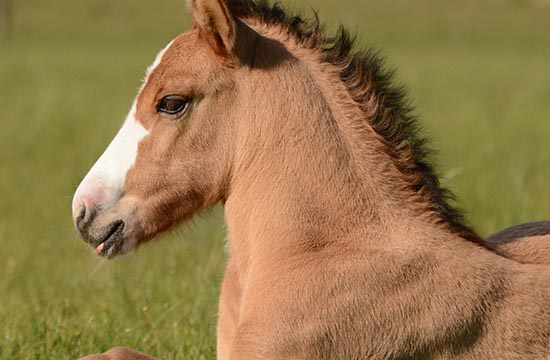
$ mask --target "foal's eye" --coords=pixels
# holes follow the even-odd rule
[[[163,98],[160,102],[157,108],[157,111],[170,115],[175,115],[180,113],[184,111],[189,103],[189,99],[179,96],[171,95],[173,96],[168,96]]]

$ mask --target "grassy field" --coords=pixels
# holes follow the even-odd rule
[[[14,6],[15,21],[11,38],[0,32],[0,359],[73,359],[84,354],[106,350],[113,345],[131,346],[163,359],[212,359],[215,355],[215,324],[218,289],[224,262],[223,245],[223,211],[217,209],[184,228],[121,259],[109,262],[96,258],[73,230],[70,212],[72,193],[82,177],[109,142],[129,107],[144,71],[159,49],[191,23],[181,0],[145,1],[123,0],[17,0]],[[299,9],[317,8],[332,29],[339,21],[356,30],[361,45],[372,44],[382,49],[390,65],[398,69],[398,80],[406,84],[428,134],[434,139],[445,184],[452,188],[478,231],[485,234],[518,222],[550,217],[550,2],[542,0],[467,0],[460,2],[420,1],[311,0],[307,2],[287,1]]]

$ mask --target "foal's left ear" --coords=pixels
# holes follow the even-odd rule
[[[230,56],[234,54],[236,43],[237,23],[230,13],[228,8],[223,0],[187,0],[188,6],[192,13],[195,22],[202,34],[212,47],[214,51],[220,55],[226,56]]]

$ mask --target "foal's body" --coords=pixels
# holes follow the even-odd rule
[[[496,249],[505,256],[519,262],[549,264],[550,260],[550,221],[540,221],[542,222],[527,223],[514,226],[490,235],[485,238],[490,247]],[[219,306],[218,347],[219,351],[218,358],[223,359],[230,359],[229,353],[239,320],[239,309],[241,305],[242,293],[239,278],[238,268],[232,260],[226,268]],[[393,289],[385,289],[392,294],[383,296],[380,304],[387,304],[388,298],[394,298],[397,291],[403,287],[414,287],[414,291],[419,291],[420,287],[415,282],[432,268],[435,268],[435,259],[424,258],[418,253],[410,256],[410,261],[403,266],[395,266],[394,273],[401,267],[402,275],[408,273],[412,278],[404,285],[400,279],[398,284],[393,284]],[[118,359],[147,360],[152,358],[129,349],[121,348],[115,348],[102,355],[92,355],[81,360],[109,360]],[[475,329],[476,326],[481,326],[473,321],[471,335],[466,332],[462,334],[466,340],[471,336],[472,341],[479,334],[480,328]],[[445,358],[461,358],[456,353],[439,356]],[[496,355],[489,353],[483,353],[478,358],[491,358]],[[479,296],[484,302],[491,301],[490,296],[479,294]],[[325,264],[321,264],[318,273],[325,273],[327,268]],[[425,314],[427,322],[432,322],[433,318],[430,312]],[[330,307],[326,304],[318,304],[324,309],[321,313],[327,312]],[[442,309],[442,321],[446,321],[447,309]],[[298,295],[295,291],[289,298],[295,300]],[[395,319],[399,322],[397,328],[401,328],[403,319]],[[336,311],[344,311],[338,302]],[[415,326],[413,319],[407,319],[411,326]],[[411,358],[424,358],[418,354]],[[295,334],[297,330],[289,330],[290,333]],[[349,292],[343,296],[352,297]],[[312,331],[310,323],[309,328],[303,330]],[[296,327],[302,328],[303,322]],[[383,254],[383,251],[375,251],[379,254]],[[370,302],[377,300],[371,297]],[[342,283],[336,285],[342,288]],[[312,303],[316,299],[309,299]],[[516,312],[515,316],[522,316]],[[397,333],[396,337],[403,337]],[[336,265],[341,268],[341,263]],[[424,280],[430,282],[429,278]],[[389,257],[394,257],[391,253]],[[270,289],[265,290],[270,293]],[[424,356],[430,358],[433,356]]]
[[[278,8],[268,8],[244,1],[197,0],[189,2],[197,26],[177,38],[158,59],[136,101],[132,119],[143,126],[136,157],[122,184],[101,186],[113,190],[107,203],[105,191],[93,193],[105,176],[87,178],[75,196],[73,211],[82,234],[105,257],[125,252],[199,209],[221,200],[224,204],[229,237],[228,260],[219,303],[218,358],[231,360],[288,359],[542,359],[550,357],[550,267],[513,261],[488,248],[447,203],[444,193],[424,158],[424,150],[414,134],[399,92],[388,88],[387,79],[372,54],[364,58],[352,57],[345,35],[332,43],[300,20],[288,20]],[[116,348],[106,359],[132,359],[129,350]],[[188,113],[181,110],[171,94],[190,101]],[[192,82],[192,91],[177,95]],[[166,113],[182,123],[169,122]],[[154,181],[144,174],[157,174]]]

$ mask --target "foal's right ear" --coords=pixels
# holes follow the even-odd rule
[[[188,6],[192,13],[196,25],[200,30],[202,35],[208,42],[216,53],[223,56],[230,56],[234,55],[236,43],[237,25],[235,20],[230,13],[228,8],[224,0],[187,0]]]

